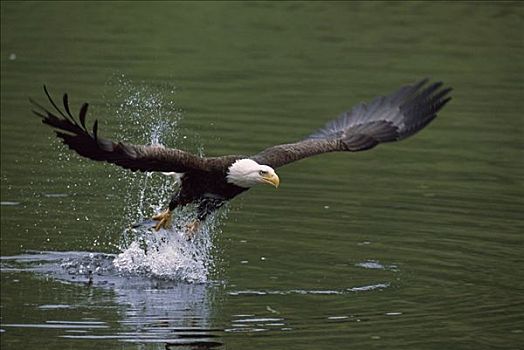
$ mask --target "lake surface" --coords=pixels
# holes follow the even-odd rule
[[[338,3],[255,3],[1,2],[1,349],[114,348],[155,349],[225,348],[230,349],[520,349],[524,343],[524,188],[523,153],[524,127],[524,9],[521,3]],[[252,154],[272,145],[300,139],[355,104],[429,75],[453,87],[453,99],[427,129],[402,143],[382,145],[368,152],[324,155],[280,168],[281,188],[261,186],[234,200],[192,244],[175,232],[152,235],[128,229],[131,224],[148,217],[168,202],[172,180],[157,174],[131,174],[113,166],[84,160],[60,145],[51,132],[31,114],[28,96],[44,103],[43,83],[58,100],[67,91],[74,111],[85,101],[90,102],[90,119],[99,118],[101,135],[135,143],[159,140],[164,144],[207,155]]]

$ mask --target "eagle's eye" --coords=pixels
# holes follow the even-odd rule
[[[263,170],[260,170],[259,173],[260,176],[264,176],[268,174],[268,172]]]

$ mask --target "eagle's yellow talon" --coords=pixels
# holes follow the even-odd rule
[[[192,240],[195,236],[200,227],[200,221],[196,220],[186,225],[186,239],[188,240]]]
[[[155,231],[159,231],[162,228],[167,229],[171,227],[171,220],[172,218],[171,211],[168,209],[152,217],[153,221],[154,220],[159,222],[154,226]]]

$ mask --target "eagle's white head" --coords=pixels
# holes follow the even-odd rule
[[[229,167],[227,177],[227,182],[245,188],[250,188],[257,184],[262,183],[271,184],[277,188],[279,184],[279,178],[275,172],[274,169],[266,165],[261,165],[250,159],[241,159],[236,161]]]

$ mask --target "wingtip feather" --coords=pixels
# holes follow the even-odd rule
[[[98,119],[96,119],[93,125],[93,135],[95,140],[98,140]]]

